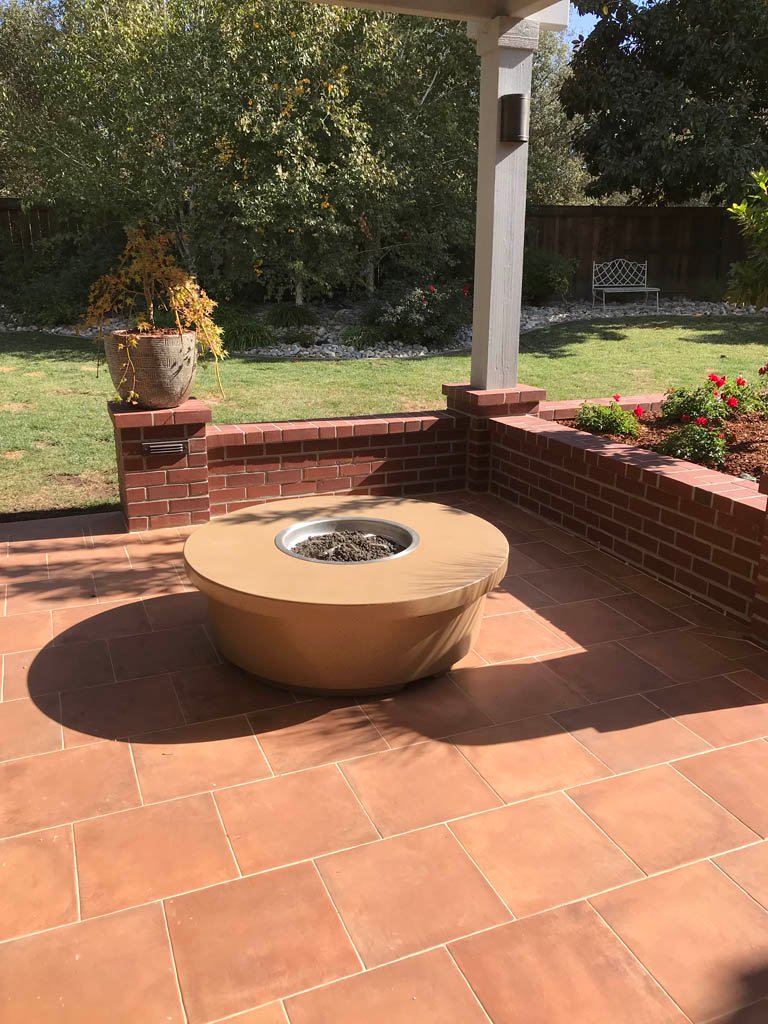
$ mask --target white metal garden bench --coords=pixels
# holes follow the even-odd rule
[[[655,295],[658,311],[660,300],[660,289],[656,287],[649,287],[647,281],[648,263],[635,262],[625,259],[618,259],[603,263],[593,262],[593,307],[600,296],[605,307],[607,296],[611,294],[627,293],[644,294],[647,302],[650,295]]]

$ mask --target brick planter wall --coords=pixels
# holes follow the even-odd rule
[[[565,426],[530,416],[498,418],[491,422],[491,491],[563,526],[640,569],[748,622],[759,607],[764,623],[768,609],[768,553],[766,533],[768,499],[755,484],[627,445],[612,443]],[[768,639],[768,631],[755,619],[755,632]],[[762,578],[760,572],[761,549],[763,558]]]

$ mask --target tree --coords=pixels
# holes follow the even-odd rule
[[[738,197],[746,173],[768,160],[768,4],[761,0],[615,0],[580,0],[576,5],[582,13],[597,13],[599,21],[592,33],[575,48],[572,77],[563,84],[562,95],[569,114],[585,120],[577,141],[593,179],[591,193],[598,196],[622,191],[645,203],[721,202]]]
[[[576,150],[575,139],[581,127],[580,119],[569,120],[562,103],[560,92],[571,75],[568,47],[563,36],[552,33],[541,33],[539,52],[534,56],[531,113],[531,131],[528,197],[531,203],[541,205],[581,204],[585,202],[589,176],[582,157]]]

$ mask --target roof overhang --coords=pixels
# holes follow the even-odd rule
[[[509,17],[517,19],[530,18],[539,22],[543,28],[557,31],[568,27],[569,9],[568,0],[558,0],[554,3],[550,0],[311,0],[343,7],[392,12],[402,14],[451,19],[471,22],[486,21],[499,17]]]

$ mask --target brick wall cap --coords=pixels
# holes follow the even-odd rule
[[[135,407],[125,403],[112,401],[108,402],[108,412],[115,426],[119,429],[131,429],[140,427],[186,425],[194,423],[207,424],[212,421],[212,411],[206,404],[196,399],[191,399],[174,409],[148,410]]]

